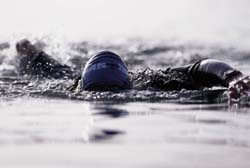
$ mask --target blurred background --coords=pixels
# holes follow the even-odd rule
[[[250,41],[250,23],[249,25],[250,12],[249,8],[250,4],[250,0],[154,0],[107,0],[103,1],[97,0],[23,0],[1,0],[0,11],[0,19],[1,23],[0,32],[0,41],[4,41],[22,36],[33,36],[38,37],[48,35],[58,36],[66,40],[74,41],[83,40],[120,40],[130,38],[163,39],[178,39],[182,41],[192,41],[210,43],[220,43],[239,46],[243,48],[248,48]]]

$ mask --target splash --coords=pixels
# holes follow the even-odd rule
[[[40,38],[32,38],[31,41],[39,48],[43,50],[62,63],[67,64],[81,73],[85,64],[91,55],[102,50],[110,50],[119,54],[127,64],[129,68],[133,89],[129,91],[116,93],[110,92],[90,92],[84,91],[80,93],[68,91],[67,88],[71,86],[74,82],[73,80],[36,80],[23,77],[18,75],[16,71],[15,42],[13,41],[0,43],[0,82],[1,88],[0,93],[1,97],[12,98],[26,96],[31,96],[36,97],[43,96],[47,97],[90,101],[95,100],[105,100],[132,101],[141,100],[145,101],[166,100],[179,100],[186,96],[192,99],[204,98],[200,92],[204,92],[204,90],[198,90],[200,86],[195,86],[192,80],[184,74],[173,71],[169,67],[192,63],[198,60],[206,58],[216,58],[220,55],[220,59],[224,60],[233,66],[244,71],[249,72],[250,68],[247,68],[249,53],[236,48],[225,48],[227,47],[179,43],[173,43],[169,41],[151,41],[147,42],[142,39],[129,39],[123,42],[103,43],[90,41],[74,42],[63,42],[58,39],[53,39],[49,37],[44,37]],[[212,95],[216,95],[213,91],[209,91]],[[195,89],[198,91],[187,91]],[[217,91],[220,93],[226,91],[222,89],[224,91]]]

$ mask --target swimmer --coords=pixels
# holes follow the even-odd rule
[[[71,90],[77,87],[79,82],[82,90],[96,90],[100,91],[107,90],[126,90],[132,88],[130,78],[126,64],[123,61],[117,54],[109,51],[104,51],[97,54],[90,58],[90,59],[86,64],[81,77],[77,76],[70,67],[66,65],[62,65],[45,53],[39,50],[27,40],[18,41],[16,48],[20,58],[19,65],[19,74],[26,75],[36,76],[44,78],[77,78],[76,82],[74,86],[72,86]],[[171,68],[171,70],[185,74],[193,80],[194,85],[198,85],[202,87],[222,86],[228,88],[230,98],[239,98],[242,94],[246,94],[250,93],[250,77],[243,75],[243,73],[233,68],[229,65],[221,61],[213,59],[205,59],[186,66],[176,67]]]
[[[183,73],[190,77],[193,81],[193,85],[204,87],[222,86],[229,88],[229,94],[230,98],[237,98],[241,96],[241,94],[246,94],[250,93],[250,77],[243,75],[243,73],[233,68],[229,65],[221,61],[213,59],[204,59],[192,64],[184,66],[176,67],[171,68],[171,70]],[[90,59],[85,66],[82,76],[81,80],[82,88],[85,90],[100,90],[100,88],[106,88],[110,86],[113,86],[112,83],[120,89],[127,89],[131,88],[130,80],[128,73],[126,64],[123,62],[119,56],[109,51],[104,51],[97,54]]]
[[[67,65],[63,65],[44,52],[40,50],[36,47],[29,41],[27,39],[23,39],[16,44],[17,56],[17,70],[19,75],[23,75],[28,76],[35,78],[44,78],[63,79],[63,78],[70,79],[74,79],[76,76],[75,72]]]

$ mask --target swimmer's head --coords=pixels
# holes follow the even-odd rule
[[[91,57],[89,61],[86,63],[82,76],[82,89],[87,90],[96,90],[100,91],[111,90],[120,90],[129,89],[130,87],[130,83],[127,66],[126,65],[118,55],[112,52],[108,51],[103,51]]]
[[[26,39],[22,39],[24,40],[19,40],[21,41],[17,42],[16,47],[16,49],[18,53],[19,54],[28,56],[36,52],[37,52],[37,48],[33,45],[32,45],[30,41]]]

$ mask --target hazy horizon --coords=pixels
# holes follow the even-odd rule
[[[52,0],[54,1],[45,0],[41,1],[37,0],[6,0],[1,2],[0,10],[1,28],[0,37],[3,39],[21,35],[43,36],[52,34],[61,36],[71,40],[92,39],[99,39],[122,38],[132,37],[159,38],[178,38],[186,40],[198,40],[208,42],[231,42],[236,44],[241,43],[246,46],[250,44],[250,24],[247,22],[250,15],[250,1],[244,0],[235,1],[233,0],[172,0],[128,0],[124,1],[120,0],[107,0],[103,1],[93,0]]]

